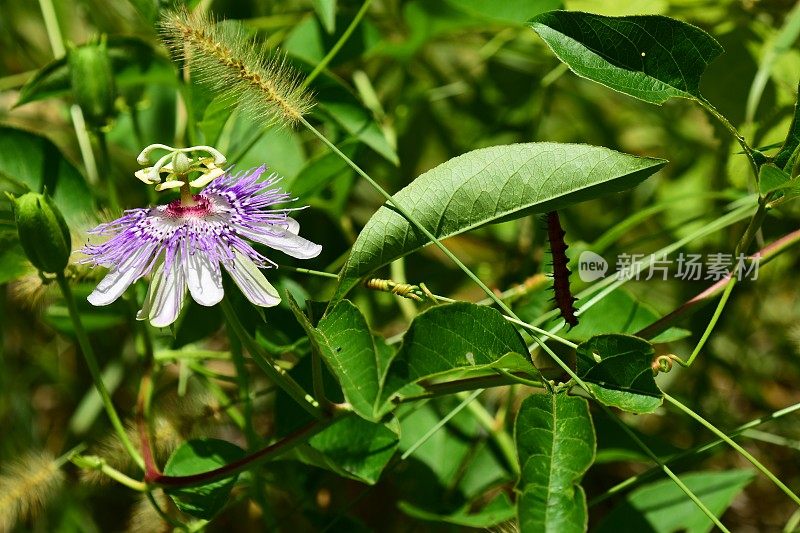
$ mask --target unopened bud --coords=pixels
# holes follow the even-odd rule
[[[39,270],[48,273],[61,273],[66,268],[71,252],[71,240],[68,227],[58,208],[49,196],[36,193],[27,193],[18,198],[13,198],[15,220],[21,245],[30,262]]]
[[[116,96],[116,90],[114,76],[105,41],[87,44],[69,50],[68,55],[72,92],[88,123],[95,127],[104,127],[115,114],[114,103]]]

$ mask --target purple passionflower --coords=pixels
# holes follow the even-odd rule
[[[279,180],[274,174],[262,179],[265,170],[264,166],[240,174],[226,173],[218,177],[188,202],[176,200],[168,204],[149,208],[127,210],[120,219],[100,225],[89,233],[111,237],[101,244],[87,244],[81,251],[89,257],[83,262],[109,267],[109,272],[88,297],[90,303],[97,306],[107,305],[119,298],[130,285],[154,269],[153,277],[143,307],[137,315],[137,319],[148,320],[156,327],[165,327],[176,320],[183,305],[187,288],[193,299],[203,306],[213,306],[223,299],[222,265],[250,302],[263,307],[276,306],[280,301],[280,296],[259,269],[277,266],[274,262],[256,251],[248,241],[259,243],[297,258],[304,259],[317,257],[322,247],[299,236],[299,223],[288,216],[293,209],[268,209],[291,199],[288,194],[273,186]]]

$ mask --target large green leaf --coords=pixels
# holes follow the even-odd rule
[[[378,410],[381,390],[389,362],[395,351],[380,338],[373,337],[366,320],[357,307],[347,300],[341,301],[314,327],[298,307],[294,300],[289,298],[290,305],[298,320],[306,331],[314,349],[325,362],[340,384],[345,398],[357,414],[365,419],[377,421],[380,417]]]
[[[700,79],[708,64],[723,52],[721,45],[712,37],[697,27],[668,17],[656,15],[612,17],[579,12],[553,11],[534,17],[530,22],[532,27],[564,63],[579,76],[595,81],[610,88],[650,103],[659,104],[673,97],[700,99]]]
[[[393,197],[415,220],[438,238],[443,239],[491,223],[561,208],[570,204],[633,187],[665,165],[665,160],[638,157],[603,148],[577,144],[527,143],[478,149],[450,160],[423,174]],[[340,299],[357,284],[359,279],[380,267],[429,243],[426,237],[392,207],[384,205],[372,217],[359,235],[342,271],[334,300]]]
[[[90,191],[78,170],[66,160],[54,143],[44,137],[27,131],[3,125],[0,129],[0,182],[9,181],[14,186],[10,188],[19,194],[29,190],[38,192],[46,188],[69,223],[85,222],[88,214],[93,212],[93,199]]]
[[[164,468],[164,473],[171,476],[185,476],[206,472],[222,466],[244,457],[245,453],[241,448],[229,442],[216,439],[195,439],[184,443],[173,452]],[[227,501],[234,484],[238,476],[231,476],[205,485],[176,489],[168,489],[167,492],[181,511],[199,518],[210,519],[222,509]]]
[[[498,367],[514,370],[535,371],[526,358],[528,352],[526,344],[513,326],[503,318],[499,312],[489,307],[463,302],[451,304],[436,306],[418,315],[412,323],[405,335],[402,347],[391,363],[385,381],[383,397],[388,399],[406,385],[439,375],[458,370],[468,371],[483,371]]]
[[[648,341],[634,336],[614,334],[597,335],[578,346],[577,353],[577,373],[587,384],[597,399],[606,405],[617,407],[630,412],[639,413],[651,412],[661,405],[664,397],[655,382],[651,365],[654,357],[653,347]]]
[[[587,507],[585,494],[579,482],[592,463],[595,452],[595,436],[586,399],[558,394],[538,394],[529,397],[522,403],[515,425],[515,436],[521,469],[521,474],[517,488],[520,492],[517,502],[519,528],[522,533],[535,532],[567,533],[585,531],[587,524]]]
[[[615,508],[602,522],[597,529],[597,533],[609,533],[621,531],[646,531],[656,533],[671,533],[677,531],[688,533],[705,533],[712,530],[713,523],[672,480],[663,480],[637,489],[629,494],[624,503]],[[693,493],[717,516],[721,516],[735,498],[755,477],[754,472],[750,470],[729,470],[727,471],[711,471],[683,474],[679,477]]]

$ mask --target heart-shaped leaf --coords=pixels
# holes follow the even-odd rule
[[[592,463],[595,452],[595,436],[586,399],[559,394],[538,394],[529,397],[523,401],[515,424],[515,437],[521,470],[518,486],[517,514],[521,532],[570,532],[585,531],[587,524],[587,507],[585,494],[579,482]]]
[[[534,371],[532,364],[527,361],[527,346],[515,328],[495,309],[464,302],[433,307],[417,316],[405,334],[403,345],[389,367],[382,396],[387,399],[408,384],[456,370],[486,371],[492,368],[501,367],[511,370]]]
[[[164,468],[164,473],[171,476],[184,476],[202,473],[215,469],[242,458],[245,454],[244,450],[229,442],[216,439],[196,439],[185,442],[173,452]],[[170,489],[166,491],[181,511],[199,518],[211,519],[224,507],[238,476],[233,476],[202,485],[176,489]]]
[[[577,374],[589,387],[597,399],[606,405],[613,406],[633,413],[645,413],[654,411],[663,401],[662,393],[655,382],[651,365],[654,357],[653,347],[648,341],[634,336],[615,334],[597,335],[578,346],[577,353]]]
[[[561,208],[569,204],[632,188],[666,164],[666,160],[638,157],[599,147],[575,144],[541,143],[527,143],[478,149],[450,160],[423,174],[392,197],[419,223],[439,239],[450,237],[490,223],[508,220],[532,213],[540,213]],[[428,238],[391,207],[385,204],[371,218],[359,235],[342,271],[333,301],[340,299],[357,284],[359,279],[394,260],[429,244]]]
[[[582,12],[552,11],[536,16],[530,21],[530,25],[548,45],[560,60],[568,65],[579,76],[595,81],[610,88],[650,103],[659,104],[673,97],[700,99],[700,79],[707,66],[724,51],[721,45],[706,32],[690,24],[660,15],[611,17]]]

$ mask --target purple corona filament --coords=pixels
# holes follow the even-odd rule
[[[153,277],[144,304],[136,318],[149,320],[154,326],[163,327],[175,321],[184,302],[187,288],[193,299],[201,305],[213,306],[223,298],[221,267],[225,269],[252,304],[267,307],[276,305],[281,301],[278,293],[259,269],[275,267],[275,263],[254,249],[250,241],[261,244],[296,258],[305,259],[317,257],[322,247],[299,236],[299,224],[288,214],[296,209],[269,209],[274,206],[291,200],[290,196],[274,185],[279,179],[273,174],[262,180],[266,168],[263,166],[244,173],[222,175],[193,197],[194,205],[183,205],[180,199],[157,207],[127,210],[121,218],[99,226],[89,233],[110,237],[102,244],[87,244],[81,251],[88,256],[83,262],[108,267],[109,272],[87,299],[94,305],[107,305],[118,299],[131,284],[152,271]]]

